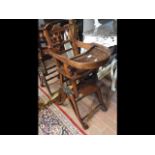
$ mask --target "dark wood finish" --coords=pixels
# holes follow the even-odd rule
[[[69,23],[70,22],[66,19],[67,20],[63,19],[44,19],[45,24],[51,23],[49,24],[53,25],[58,23],[62,24],[60,25],[62,26]]]
[[[60,26],[64,26],[63,25],[68,24],[71,23],[69,24],[74,24],[74,28],[75,32],[76,32],[74,37],[79,40],[83,40],[83,34],[82,36],[83,30],[83,19],[67,19],[69,20],[65,19],[44,19],[44,23],[46,24],[41,26],[44,27],[45,25],[50,23],[51,27],[52,26],[55,24],[60,23]]]
[[[62,27],[58,24],[50,30],[48,29],[49,25],[44,26],[44,36],[46,39],[48,45],[49,53],[55,60],[57,65],[57,69],[59,73],[59,77],[61,85],[61,93],[60,97],[61,102],[64,102],[66,98],[68,98],[77,117],[84,128],[85,129],[89,128],[86,122],[86,120],[87,120],[92,117],[95,112],[100,108],[105,111],[108,110],[103,102],[99,81],[97,77],[97,72],[99,67],[104,65],[108,60],[110,56],[110,52],[109,49],[103,46],[94,43],[90,44],[84,43],[75,39],[74,37],[73,28],[73,24],[68,24]],[[86,114],[84,118],[81,117],[78,106],[77,102],[82,98],[88,95],[93,94],[91,93],[95,93],[98,99],[100,104],[95,107],[89,114]],[[70,43],[74,57],[70,58],[66,57],[68,56],[61,53],[69,52],[65,49],[65,44],[67,40]],[[81,55],[78,49],[80,48],[85,48],[87,51]],[[67,33],[66,40],[64,40],[64,36],[67,31]]]
[[[51,89],[50,89],[48,81],[52,80],[53,79],[57,78],[57,80],[59,80],[58,77],[59,77],[59,73],[58,73],[56,68],[56,64],[53,58],[49,53],[48,45],[44,37],[43,32],[42,30],[39,30],[39,40],[38,38],[39,44],[38,48],[39,64],[39,77],[41,82],[41,86],[46,86],[47,89],[50,95],[52,96],[54,92],[51,92]],[[49,61],[47,62],[51,61],[50,66],[47,66],[46,62]],[[49,70],[53,69],[52,70],[52,71]],[[50,76],[50,78],[47,77]]]

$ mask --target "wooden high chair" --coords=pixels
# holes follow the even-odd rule
[[[48,29],[50,25],[46,25],[44,29],[44,35],[48,44],[49,49],[49,54],[55,59],[57,67],[57,71],[59,72],[59,76],[61,87],[61,91],[62,101],[64,102],[66,98],[68,98],[76,115],[84,129],[88,128],[87,120],[92,117],[95,112],[100,108],[104,111],[108,110],[103,102],[100,86],[100,82],[97,77],[97,72],[99,67],[104,65],[108,61],[110,54],[109,49],[103,46],[94,43],[90,44],[84,43],[75,39],[73,33],[74,31],[71,23],[62,27],[58,25],[51,29]],[[99,101],[99,104],[87,114],[82,118],[79,110],[78,103],[82,98],[91,94],[95,93]],[[85,49],[85,52],[81,54],[79,48]]]

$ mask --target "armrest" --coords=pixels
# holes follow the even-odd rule
[[[106,49],[106,52],[107,50],[109,54],[110,52],[109,48],[106,47],[97,43],[85,43],[78,40],[76,40],[75,43],[77,47],[84,48],[88,50],[89,50],[94,46],[96,46],[103,49],[103,48]],[[86,52],[87,52],[87,51],[86,50]]]
[[[84,53],[74,57],[71,59],[68,58],[62,55],[60,55],[55,52],[53,51],[55,50],[50,50],[50,52],[49,53],[56,59],[62,63],[65,64],[66,67],[65,67],[67,70],[68,66],[74,67],[72,68],[86,70],[98,68],[100,66],[106,63],[107,62],[110,55],[109,49],[101,45],[96,44],[90,44],[86,44],[89,45],[90,48]],[[96,62],[97,61],[85,62],[86,61],[81,62],[76,60],[80,58],[77,57],[84,56],[85,54],[87,55],[90,51],[90,50],[95,47],[96,48],[99,48],[100,51],[102,51],[102,48],[105,53],[106,54],[102,57],[106,57],[104,59],[100,59],[100,60]],[[95,45],[96,45],[98,46],[96,47]],[[101,52],[100,53],[101,55]]]
[[[68,61],[69,59],[62,55],[57,54],[53,48],[50,48],[48,54],[49,52],[49,56],[50,55],[59,61],[63,63],[68,64]]]

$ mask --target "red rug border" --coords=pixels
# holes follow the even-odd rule
[[[56,103],[54,101],[53,104],[55,104],[60,110],[60,111],[64,112],[63,113],[71,122],[78,130],[80,130],[81,133],[85,135],[88,135],[84,132],[85,131],[81,129],[69,115]],[[39,86],[39,89],[52,101],[50,96]]]

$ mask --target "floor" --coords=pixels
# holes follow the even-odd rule
[[[101,111],[103,110],[99,110],[88,122],[89,127],[85,132],[90,135],[111,135],[116,134],[117,126],[117,115],[116,117],[117,110],[116,101],[116,97],[113,96],[109,102],[108,111],[106,112]],[[96,100],[95,96],[90,96],[83,99],[83,100],[79,102],[79,107],[81,110],[81,114],[84,116],[85,113],[89,111],[90,108],[91,110],[91,106],[99,102]],[[73,119],[78,125],[82,127],[78,120],[77,119],[68,101],[66,101],[66,106],[62,106],[63,110],[65,110]]]
[[[101,110],[98,111],[88,122],[89,127],[85,132],[90,135],[116,135],[117,127],[117,94],[116,92],[114,93],[110,91],[110,85],[111,83],[109,79],[107,78],[102,80],[101,85],[102,94],[105,102],[108,108],[108,111],[104,112]],[[78,103],[78,107],[79,105],[81,115],[83,116],[96,104],[98,104],[98,101],[96,97],[92,94],[91,96],[88,96],[83,99],[79,102]],[[64,104],[61,107],[81,128],[83,128],[82,127],[75,115],[73,110],[68,100],[66,100]],[[56,90],[60,86],[59,81],[54,81],[54,84],[51,80],[50,82],[53,84],[50,84],[50,87],[52,91]],[[45,87],[43,89],[47,91]]]

